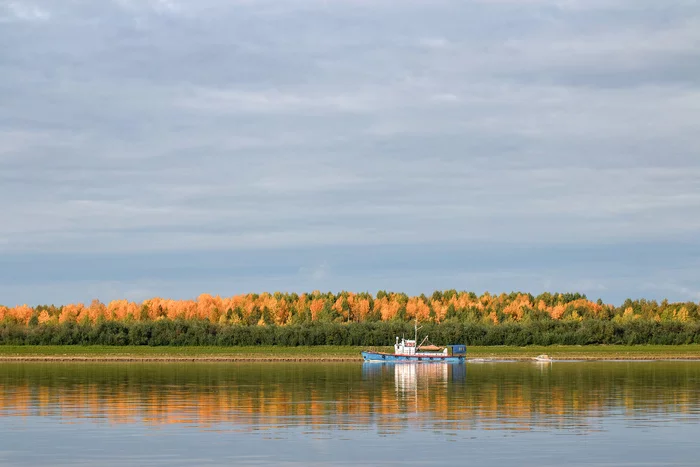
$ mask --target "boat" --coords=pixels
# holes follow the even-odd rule
[[[541,354],[536,357],[532,358],[537,362],[547,362],[545,363],[551,362],[554,360],[549,356],[545,354]]]
[[[438,363],[461,363],[465,361],[466,353],[466,345],[451,345],[440,347],[430,344],[426,345],[422,345],[428,340],[428,336],[417,346],[418,328],[416,321],[415,334],[415,340],[402,338],[399,342],[399,338],[397,335],[394,347],[394,353],[387,353],[371,351],[361,351],[364,362],[412,362],[429,363],[433,362]]]

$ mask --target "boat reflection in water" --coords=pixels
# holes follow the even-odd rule
[[[404,393],[418,390],[418,380],[431,386],[438,387],[446,385],[448,374],[448,368],[447,364],[434,364],[432,365],[395,365],[394,371],[395,377],[395,387],[398,393]]]
[[[446,389],[453,385],[461,385],[466,379],[466,364],[435,363],[425,364],[387,363],[383,364],[371,363],[364,363],[362,369],[363,379],[370,380],[388,379],[393,375],[395,389],[398,395],[406,395],[431,388],[441,388]]]

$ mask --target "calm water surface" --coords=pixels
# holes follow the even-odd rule
[[[170,465],[419,465],[442,466],[468,465],[531,466],[567,465],[624,466],[696,466],[700,464],[700,362],[556,362],[552,364],[522,363],[495,363],[454,365],[432,364],[341,364],[211,363],[120,364],[0,363],[0,465]]]

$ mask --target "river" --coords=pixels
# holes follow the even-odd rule
[[[293,466],[319,465],[542,466],[569,465],[592,466],[696,466],[700,457],[700,362],[561,362],[547,363],[511,362],[452,365],[434,364],[282,363],[0,363],[0,465],[36,466],[41,465],[169,466],[218,465]]]

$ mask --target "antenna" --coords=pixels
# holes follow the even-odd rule
[[[418,329],[422,329],[422,325],[421,327],[418,327],[418,319],[416,314],[415,323],[415,340],[417,344]]]

